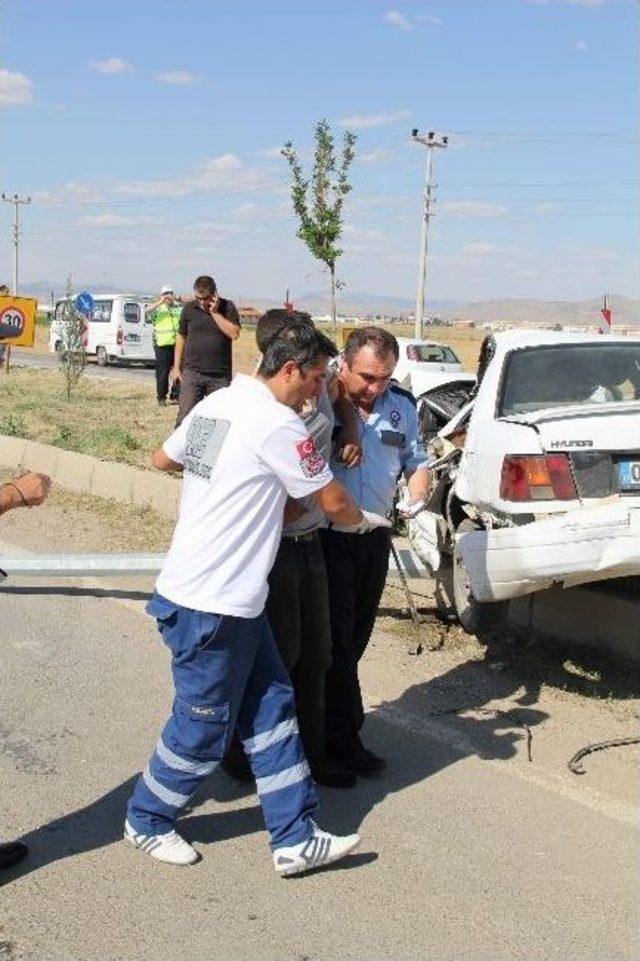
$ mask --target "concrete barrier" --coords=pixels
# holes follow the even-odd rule
[[[509,620],[515,625],[528,631],[558,640],[563,640],[621,656],[640,663],[640,613],[638,600],[630,596],[600,590],[597,584],[564,589],[556,586],[537,594],[511,600],[509,607]]]
[[[163,516],[173,519],[177,517],[181,487],[180,479],[166,474],[101,460],[97,458],[22,439],[0,435],[0,465],[12,469],[32,470],[48,474],[54,482],[71,491],[108,498],[141,507],[151,507]]]

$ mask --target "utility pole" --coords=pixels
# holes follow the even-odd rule
[[[14,207],[14,219],[13,234],[14,252],[13,275],[13,294],[17,297],[18,291],[19,242],[20,235],[19,216],[20,205],[26,205],[31,203],[31,197],[20,198],[16,193],[11,197],[2,192],[1,198],[4,202],[11,203]]]
[[[418,268],[418,277],[414,323],[414,334],[417,339],[423,339],[423,320],[425,293],[426,269],[429,222],[432,215],[431,207],[433,199],[434,186],[432,180],[433,148],[446,148],[448,144],[448,137],[429,131],[426,137],[419,135],[419,130],[415,127],[412,131],[412,141],[427,148],[427,152],[422,199],[422,221]]]

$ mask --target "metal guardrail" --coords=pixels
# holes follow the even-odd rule
[[[11,556],[0,553],[0,584],[2,580],[2,574],[24,577],[47,577],[56,578],[89,576],[94,577],[134,576],[159,573],[165,560],[165,554],[24,554]],[[426,578],[430,576],[422,563],[409,548],[399,548],[398,553],[401,564],[409,578]],[[390,557],[389,574],[397,573],[396,558]]]
[[[18,575],[22,577],[76,577],[85,576],[100,577],[129,576],[149,574],[158,574],[165,559],[165,554],[39,554],[41,555],[0,556],[0,569],[7,575]]]

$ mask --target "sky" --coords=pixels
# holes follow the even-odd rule
[[[338,272],[347,293],[415,298],[425,149],[411,142],[411,128],[449,135],[449,146],[434,153],[435,213],[430,226],[426,302],[473,301],[507,297],[570,300],[600,296],[605,291],[638,298],[638,4],[627,0],[294,0],[0,0],[0,191],[33,198],[22,210],[20,282],[62,282],[70,274],[77,287],[155,290],[167,282],[186,292],[197,274],[212,273],[222,293],[246,303],[325,289],[327,275],[296,236],[287,164],[278,151],[291,139],[307,169],[312,161],[314,125],[327,118],[339,149],[345,129],[358,134]],[[0,204],[0,279],[11,279],[11,205]]]

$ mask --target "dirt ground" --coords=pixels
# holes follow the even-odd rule
[[[637,668],[592,650],[523,635],[514,630],[506,630],[493,637],[476,638],[465,633],[446,612],[439,610],[433,595],[433,583],[427,579],[411,584],[420,619],[420,626],[415,626],[409,613],[403,588],[395,575],[390,575],[382,600],[376,624],[376,640],[368,655],[373,661],[394,662],[405,676],[444,670],[462,662],[478,665],[471,686],[449,692],[446,700],[449,705],[454,694],[455,704],[472,704],[491,699],[491,691],[504,688],[504,676],[516,672],[525,690],[535,699],[542,689],[552,690],[557,697],[574,699],[586,703],[597,701],[605,711],[621,722],[640,718],[640,681]],[[14,511],[4,519],[2,533],[10,542],[12,528],[23,530],[26,521],[36,530],[43,524],[61,551],[132,552],[141,551],[164,552],[170,543],[174,523],[147,509],[140,509],[102,498],[73,494],[55,486],[45,508],[34,512]],[[0,482],[9,478],[8,470],[0,470]]]

